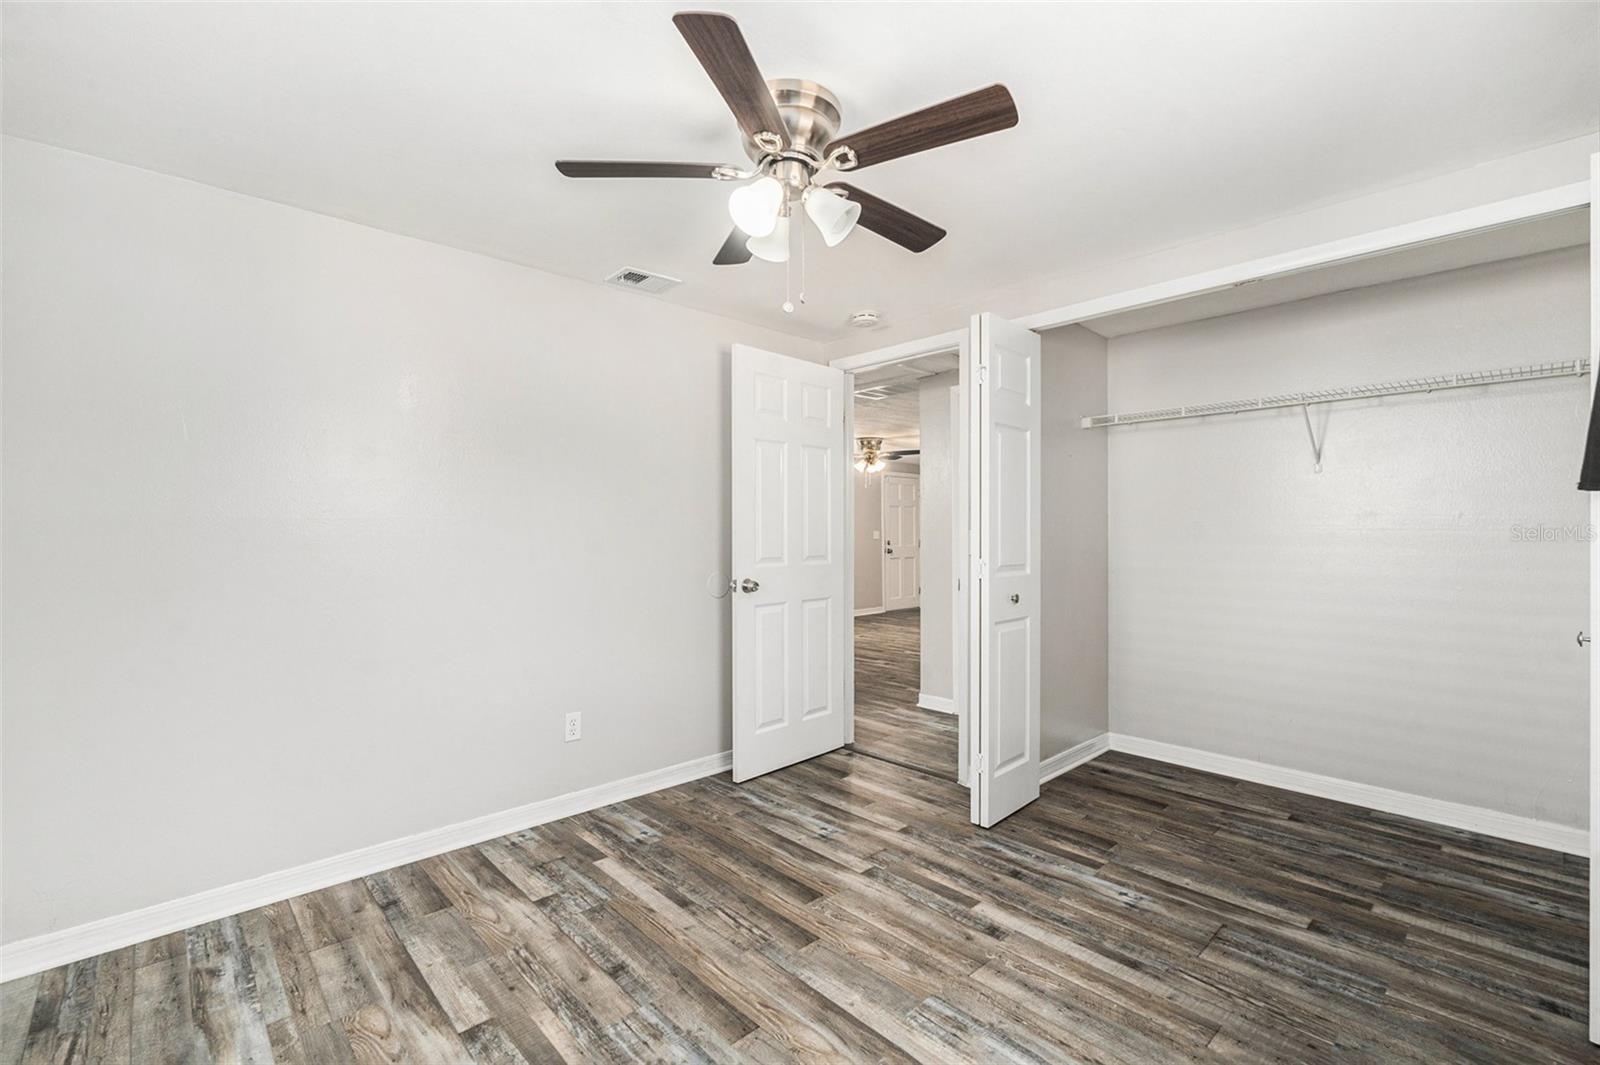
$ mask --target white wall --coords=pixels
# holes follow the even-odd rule
[[[1108,731],[1108,648],[1107,435],[1081,429],[1082,417],[1105,412],[1107,380],[1107,340],[1079,325],[1042,333],[1042,370],[1041,501],[1042,508],[1041,637],[1041,756],[1047,758]]]
[[[1576,489],[1588,390],[1575,380],[1559,380],[1347,404],[1315,413],[1326,440],[1323,472],[1316,475],[1299,409],[1110,429],[1110,718],[1114,731],[1568,825],[1586,825],[1587,656],[1573,638],[1587,623],[1588,545],[1582,541],[1588,501]],[[1137,409],[1579,357],[1587,351],[1587,249],[1577,248],[1114,339],[1109,344],[1108,409]],[[1517,529],[1544,528],[1554,539],[1524,539]]]
[[[883,566],[881,524],[882,474],[865,474],[851,468],[850,473],[854,487],[854,610],[879,609],[883,604]]]
[[[728,345],[735,340],[815,358],[795,340],[678,307],[10,138],[4,143],[3,896],[0,937],[9,942],[729,748],[728,604],[707,594],[707,576],[728,568]],[[559,741],[566,711],[584,710],[582,742]]]
[[[940,699],[954,699],[952,673],[954,592],[953,533],[954,448],[951,398],[958,381],[958,373],[951,371],[924,379],[919,385],[919,442],[921,465],[919,488],[921,540],[920,551],[921,582],[920,605],[920,693]]]

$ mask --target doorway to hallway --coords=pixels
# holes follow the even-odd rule
[[[958,718],[954,715],[918,707],[920,672],[920,610],[910,609],[859,617],[855,624],[856,693],[855,739],[851,747],[861,753],[951,780],[955,775],[958,753]]]

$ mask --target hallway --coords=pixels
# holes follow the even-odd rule
[[[954,715],[921,709],[917,706],[920,675],[920,610],[912,609],[855,618],[855,655],[856,705],[854,749],[862,753],[950,780],[955,779],[958,750],[958,719]]]

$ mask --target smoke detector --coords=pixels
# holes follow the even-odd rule
[[[606,283],[621,287],[649,293],[659,293],[682,283],[680,279],[635,268],[621,268],[605,278]]]
[[[870,329],[880,325],[881,319],[879,313],[874,310],[864,310],[852,314],[848,320],[850,326],[860,329]]]

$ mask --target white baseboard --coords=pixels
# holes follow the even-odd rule
[[[854,610],[853,616],[858,617],[881,614],[885,613],[885,609],[880,606],[878,607],[871,607],[858,609]]]
[[[1103,733],[1040,761],[1040,781],[1041,785],[1089,761],[1111,749],[1110,733]]]
[[[1110,734],[1110,749],[1152,759],[1443,825],[1571,854],[1587,856],[1589,848],[1588,830],[1477,807],[1153,740],[1115,733]]]
[[[935,696],[919,692],[917,706],[923,709],[948,714],[956,714],[956,708],[952,698]]]
[[[0,946],[0,977],[9,980],[103,953],[514,832],[729,770],[733,756],[728,751],[420,833],[133,911]]]

